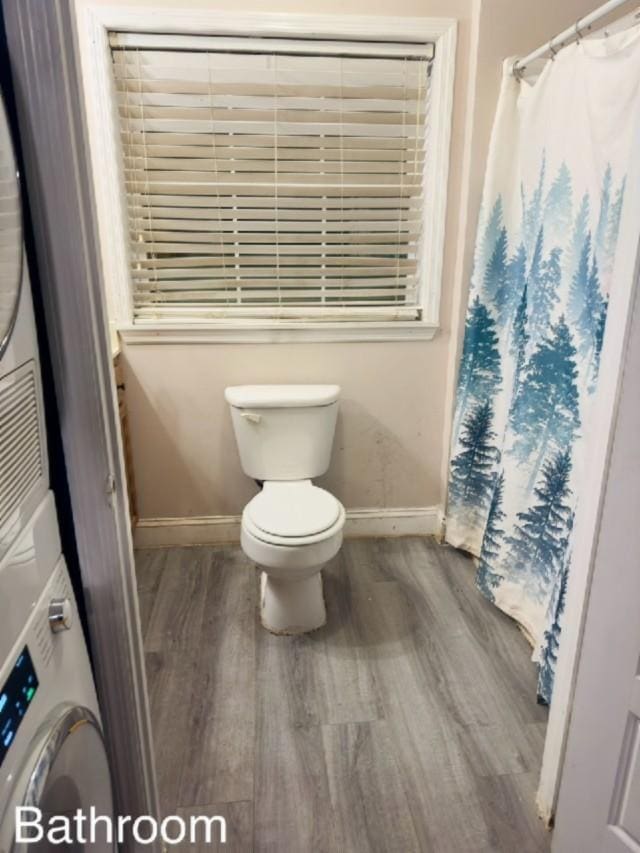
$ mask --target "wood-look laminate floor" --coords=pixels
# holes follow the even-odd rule
[[[460,853],[549,851],[551,839],[536,816],[534,801],[546,723],[546,711],[535,703],[536,683],[528,645],[515,624],[482,598],[474,586],[471,560],[426,538],[349,540],[323,573],[329,623],[318,632],[294,638],[272,636],[260,626],[258,612],[258,575],[238,547],[200,547],[137,551],[137,565],[160,793],[165,813],[224,815],[228,825],[227,851],[292,853],[412,853]]]

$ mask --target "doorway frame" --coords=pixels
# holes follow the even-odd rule
[[[37,258],[68,479],[96,684],[112,775],[117,815],[160,817],[134,561],[117,400],[104,297],[105,292],[78,69],[74,0],[2,0],[10,61],[34,232]],[[136,851],[139,847],[131,837],[122,846],[123,852]],[[143,848],[160,853],[160,841]]]
[[[638,850],[637,839],[625,814],[625,807],[633,803],[633,751],[637,728],[637,710],[640,682],[638,671],[638,628],[637,609],[640,602],[640,581],[637,556],[640,545],[640,533],[637,523],[639,455],[637,441],[640,404],[636,375],[640,354],[640,251],[634,281],[634,291],[625,334],[624,364],[615,414],[615,422],[598,526],[592,577],[593,594],[588,604],[577,671],[573,706],[559,791],[558,820],[554,837],[553,853],[590,849],[623,851]]]

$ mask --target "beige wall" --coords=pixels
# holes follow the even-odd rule
[[[257,489],[240,471],[229,414],[223,396],[225,385],[252,382],[338,382],[343,390],[330,472],[320,481],[350,507],[424,506],[437,503],[439,496],[437,487],[439,448],[430,448],[432,437],[440,438],[442,411],[429,403],[430,397],[442,401],[444,377],[432,377],[426,388],[424,361],[417,356],[422,347],[409,343],[387,345],[367,344],[285,345],[181,346],[167,345],[129,347],[127,354],[130,360],[127,393],[132,419],[139,511],[142,517],[225,515],[238,513]]]
[[[129,345],[123,351],[140,518],[181,517],[237,514],[255,490],[240,469],[223,392],[225,385],[259,382],[336,382],[344,388],[332,466],[323,481],[348,507],[427,507],[443,503],[453,378],[486,153],[503,56],[532,49],[592,6],[592,0],[537,0],[379,0],[324,0],[313,4],[268,0],[243,4],[190,0],[190,5],[263,11],[456,17],[459,21],[458,46],[440,332],[434,341],[372,344],[166,345]],[[169,2],[148,1],[149,6],[173,5]]]

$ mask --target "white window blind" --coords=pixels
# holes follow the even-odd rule
[[[428,82],[433,50],[431,45],[382,45],[377,43],[165,36],[112,33],[111,44],[119,110],[131,247],[131,278],[135,320],[201,320],[230,316],[253,318],[386,319],[419,317],[425,160],[428,123]]]

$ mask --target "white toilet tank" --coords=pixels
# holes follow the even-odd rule
[[[336,385],[246,385],[226,388],[225,397],[231,408],[233,424],[243,470],[249,477],[259,480],[296,480],[311,479],[324,473],[329,465],[335,429],[340,388]]]

